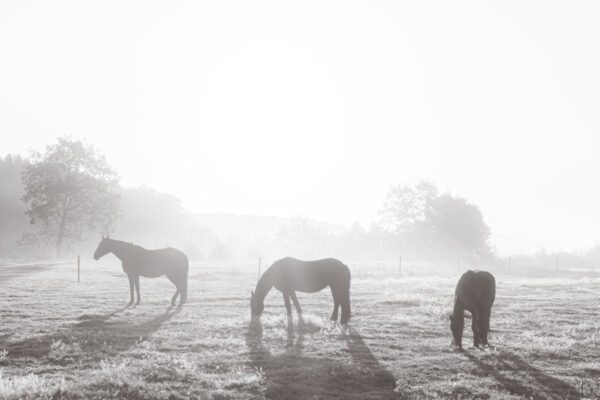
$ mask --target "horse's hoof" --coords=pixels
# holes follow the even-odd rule
[[[485,346],[484,344],[483,350],[486,351],[495,351],[496,349],[495,347],[490,345],[491,344],[486,344]]]

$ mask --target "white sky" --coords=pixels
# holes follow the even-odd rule
[[[595,1],[433,2],[224,2],[77,1],[67,2],[4,1],[0,3],[0,155],[38,149],[65,134],[83,138],[102,149],[127,186],[144,184],[177,195],[191,211],[303,216],[344,224],[373,222],[390,185],[424,177],[480,206],[500,254],[538,249],[569,249],[589,247],[600,239],[600,192],[597,177],[600,170],[600,3]]]

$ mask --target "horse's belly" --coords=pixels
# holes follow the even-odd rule
[[[145,277],[152,278],[156,278],[161,276],[164,275],[164,272],[156,271],[143,271],[138,275]]]
[[[146,264],[140,271],[140,275],[145,277],[154,278],[159,277],[165,274],[166,270],[163,265],[151,264]]]
[[[295,288],[293,289],[296,291],[307,293],[313,293],[318,292],[326,288],[329,285],[317,284],[313,284],[297,284]]]
[[[160,266],[150,265],[146,264],[142,266],[134,265],[123,265],[123,270],[128,274],[137,275],[150,278],[154,278],[159,277],[165,274],[165,270]]]

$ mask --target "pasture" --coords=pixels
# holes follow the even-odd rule
[[[287,320],[281,294],[274,290],[266,297],[264,313],[258,324],[250,322],[249,295],[256,281],[256,266],[230,265],[218,268],[208,263],[191,263],[188,302],[183,308],[168,308],[175,287],[165,278],[141,280],[142,303],[134,308],[123,308],[129,302],[129,285],[115,258],[103,262],[83,261],[81,283],[77,285],[75,264],[0,265],[0,397],[6,399],[98,399],[119,398],[142,399],[419,399],[440,398],[463,399],[575,399],[600,397],[600,278],[565,273],[559,276],[533,279],[497,274],[497,298],[492,312],[490,342],[494,348],[485,351],[473,349],[469,318],[465,323],[464,354],[450,348],[449,316],[458,272],[436,277],[425,275],[400,276],[389,270],[352,265],[352,316],[349,331],[343,332],[327,320],[333,308],[329,289],[313,295],[298,293],[305,315],[301,323],[294,312],[292,321]]]

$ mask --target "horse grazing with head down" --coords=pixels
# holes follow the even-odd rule
[[[484,271],[474,271],[468,270],[460,278],[455,291],[455,296],[453,313],[450,316],[451,323],[450,325],[453,336],[455,346],[462,350],[462,335],[464,327],[464,310],[468,310],[472,315],[472,327],[474,338],[474,347],[481,345],[488,346],[488,336],[491,311],[495,298],[496,285],[494,276],[488,272]]]
[[[97,260],[107,254],[112,252],[115,256],[121,260],[123,270],[128,276],[130,287],[130,301],[129,306],[133,305],[134,301],[134,286],[137,293],[137,304],[139,304],[141,299],[140,295],[139,276],[154,278],[164,275],[175,285],[177,289],[171,301],[172,306],[176,305],[176,301],[178,294],[180,297],[180,305],[186,302],[187,296],[188,270],[188,259],[186,255],[177,249],[171,248],[167,248],[155,250],[148,250],[136,245],[102,236],[102,240],[94,254],[94,259]]]
[[[313,261],[303,261],[288,257],[276,262],[262,275],[256,286],[255,292],[251,292],[251,310],[252,316],[258,316],[262,314],[264,307],[264,299],[272,287],[282,292],[287,312],[291,314],[290,298],[292,300],[299,316],[301,316],[302,312],[295,291],[311,293],[317,292],[329,286],[334,300],[334,308],[330,320],[337,321],[339,308],[341,305],[341,323],[346,324],[350,317],[350,292],[349,294],[351,276],[349,268],[338,260],[331,258]]]

